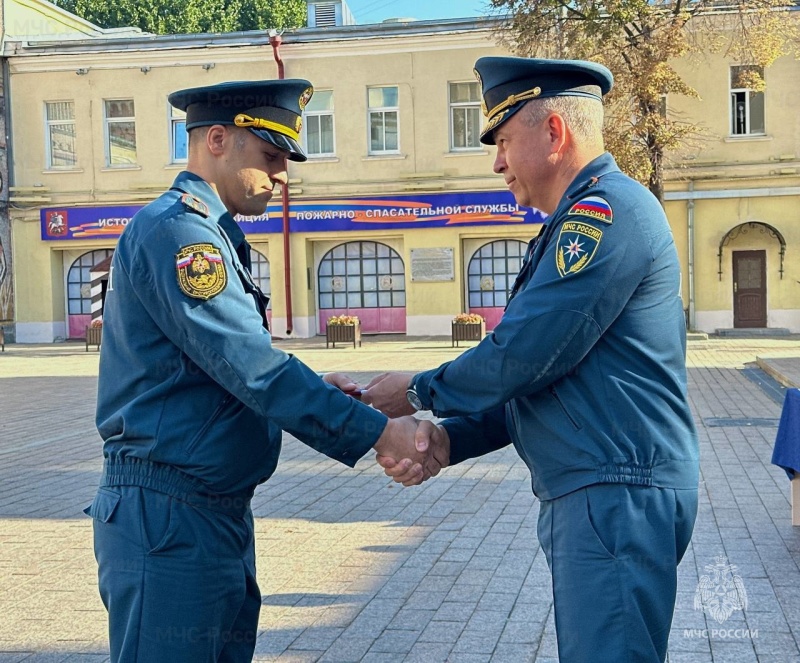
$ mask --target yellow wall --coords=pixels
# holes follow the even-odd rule
[[[158,48],[36,53],[23,53],[9,59],[15,176],[18,192],[12,219],[17,257],[15,281],[18,320],[56,325],[64,322],[63,269],[60,265],[60,249],[81,244],[41,241],[36,217],[40,207],[144,204],[168,187],[182,166],[170,163],[168,93],[178,88],[277,75],[272,50],[266,43],[218,45],[212,48],[189,36],[184,45],[164,38]],[[407,33],[379,38],[375,29],[356,39],[303,40],[302,32],[287,36],[281,50],[288,77],[306,77],[319,89],[333,89],[336,156],[290,165],[291,199],[300,203],[318,198],[419,193],[505,191],[503,178],[491,172],[495,149],[482,147],[466,153],[449,151],[448,83],[473,81],[472,67],[479,56],[502,54],[489,29],[416,35],[411,27]],[[694,284],[696,326],[707,331],[732,325],[731,249],[756,248],[767,250],[769,324],[800,332],[800,287],[796,256],[800,250],[800,127],[795,110],[800,106],[800,62],[784,56],[766,71],[766,136],[729,137],[729,59],[719,55],[675,64],[702,99],[668,98],[669,112],[707,128],[700,146],[672,155],[676,167],[666,172],[667,209],[683,271],[682,297],[689,306],[689,198],[694,196]],[[390,244],[406,261],[408,329],[444,331],[449,316],[465,309],[464,262],[482,242],[511,237],[527,242],[537,227],[469,227],[328,233],[296,233],[291,237],[293,310],[296,334],[316,333],[316,271],[321,249],[346,241],[375,240]],[[398,85],[400,96],[400,155],[374,156],[368,154],[367,86]],[[103,99],[133,98],[136,106],[137,164],[131,168],[105,167]],[[72,171],[45,170],[44,102],[75,100],[78,166]],[[410,280],[411,249],[453,247],[456,279],[451,282],[415,283]],[[722,282],[718,275],[717,249],[724,234],[743,221],[761,221],[777,228],[787,241],[784,279],[778,279],[778,242],[761,234],[740,237],[724,250]],[[282,235],[249,236],[270,259],[273,319],[285,319]],[[91,248],[114,246],[111,241],[91,243]]]

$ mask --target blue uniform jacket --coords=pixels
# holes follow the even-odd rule
[[[687,398],[684,315],[680,295],[680,267],[670,228],[660,203],[644,187],[621,173],[610,154],[604,154],[587,165],[573,182],[544,227],[538,242],[532,241],[502,322],[480,344],[439,368],[416,375],[413,382],[423,404],[439,416],[458,417],[444,421],[452,440],[451,463],[480,455],[512,443],[531,470],[534,493],[541,499],[553,499],[593,483],[614,482],[677,488],[696,488],[699,480],[698,442]]]
[[[274,472],[281,447],[281,429],[319,451],[352,467],[375,443],[386,425],[386,417],[328,385],[298,359],[274,347],[264,323],[264,301],[241,261],[250,259],[244,235],[207,182],[188,172],[181,172],[171,189],[139,212],[127,226],[114,253],[105,304],[97,406],[97,426],[104,443],[107,484],[133,483],[147,486],[153,462],[179,471],[171,474],[157,473],[159,482],[190,485],[192,490],[220,494],[248,494]]]

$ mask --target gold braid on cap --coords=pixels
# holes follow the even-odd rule
[[[285,125],[274,122],[261,118],[254,118],[245,114],[237,114],[234,119],[235,126],[259,129],[273,130],[288,136],[297,141],[300,141],[299,131],[301,122],[298,121],[297,131]]]
[[[502,111],[513,106],[522,101],[526,101],[538,97],[541,93],[541,87],[535,87],[533,89],[519,93],[513,94],[508,97],[502,102],[490,110],[487,111],[485,105],[483,107],[485,116],[490,119]]]

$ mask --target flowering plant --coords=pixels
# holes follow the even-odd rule
[[[90,326],[90,327],[94,328],[98,328],[103,326],[103,323],[102,319],[98,318],[91,321]]]
[[[358,316],[339,315],[341,316],[333,316],[327,319],[327,325],[334,326],[355,326],[360,322]]]
[[[478,324],[483,323],[484,319],[481,315],[477,314],[467,313],[460,313],[453,318],[453,323],[460,324]]]

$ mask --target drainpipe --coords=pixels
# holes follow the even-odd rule
[[[688,234],[688,282],[689,304],[689,329],[694,331],[696,327],[695,312],[695,294],[694,271],[694,208],[695,204],[694,197],[694,181],[690,179],[689,186],[689,194],[687,202]]]
[[[289,202],[288,169],[287,170],[287,183],[281,186],[283,229],[284,271],[285,287],[286,311],[286,336],[291,335],[293,331],[292,296],[291,289],[290,233],[289,218]],[[279,52],[279,48],[282,42],[281,35],[272,28],[269,32],[269,42],[273,49],[273,54],[278,70],[278,79],[284,79],[284,64]]]

